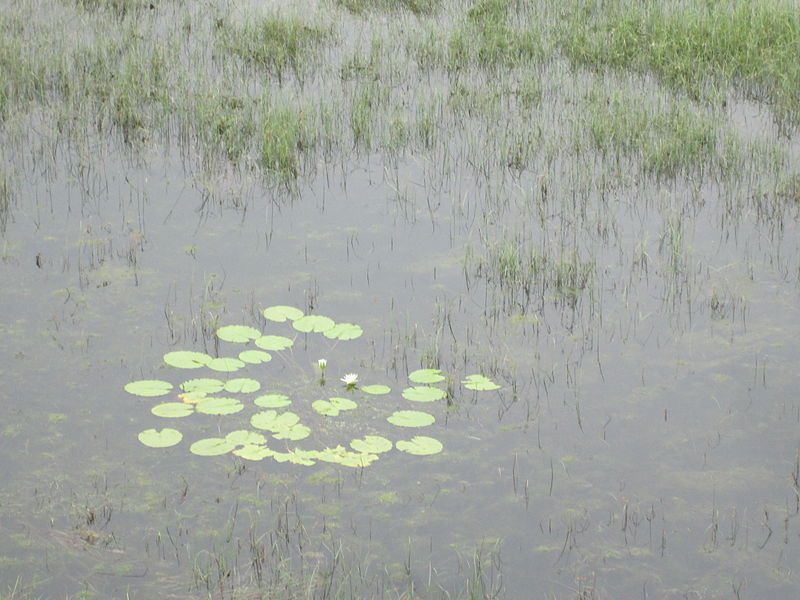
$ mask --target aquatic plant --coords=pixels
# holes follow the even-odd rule
[[[349,442],[350,450],[341,445],[313,449],[292,444],[310,438],[315,431],[312,426],[315,413],[326,422],[357,410],[361,404],[352,398],[332,397],[316,399],[309,404],[314,411],[304,415],[302,403],[293,410],[284,410],[294,401],[286,394],[269,391],[250,400],[239,397],[256,393],[269,384],[252,377],[235,377],[224,380],[216,377],[200,377],[186,380],[177,385],[162,379],[146,379],[129,382],[123,387],[128,393],[142,398],[167,396],[177,391],[177,399],[155,404],[150,411],[156,417],[178,420],[194,415],[226,416],[240,413],[251,405],[264,409],[250,415],[248,423],[252,429],[237,429],[223,436],[200,438],[189,445],[189,452],[202,456],[213,456],[231,453],[247,460],[256,461],[270,457],[279,462],[308,465],[321,461],[352,467],[367,467],[393,448],[401,452],[421,456],[439,453],[445,448],[441,441],[429,436],[420,436],[393,441],[382,435],[362,434]],[[218,372],[234,372],[247,366],[269,363],[273,358],[266,350],[279,353],[292,350],[295,338],[273,333],[266,334],[254,327],[242,325],[225,325],[216,329],[217,338],[232,345],[252,344],[263,350],[245,350],[238,353],[239,358],[217,357],[191,350],[168,351],[163,358],[168,372],[206,368]],[[289,324],[297,336],[318,334],[337,343],[358,338],[364,333],[360,326],[350,323],[338,323],[324,315],[308,315],[291,306],[271,306],[262,313],[269,322]],[[439,369],[426,368],[412,371],[408,377],[412,385],[402,390],[401,397],[408,401],[430,403],[444,399],[448,392],[434,385],[448,380]],[[437,421],[432,413],[414,410],[393,410],[385,419],[389,424],[406,429],[428,427]],[[144,429],[138,436],[141,443],[149,447],[162,448],[178,445],[183,439],[183,433],[172,427]],[[378,383],[357,386],[360,377],[355,373],[347,373],[340,378],[347,392],[364,394],[364,400],[371,396],[386,396],[391,393],[391,386]],[[479,391],[497,390],[501,387],[483,375],[473,374],[463,380],[464,388]],[[317,359],[323,383],[328,359]],[[279,439],[282,449],[268,445]],[[361,403],[377,410],[381,406]]]

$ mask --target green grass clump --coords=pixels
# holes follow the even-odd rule
[[[240,57],[253,66],[265,69],[280,81],[284,80],[286,69],[291,69],[296,75],[304,71],[313,56],[313,51],[331,37],[331,31],[320,26],[307,24],[295,16],[270,15],[265,17],[248,19],[241,26],[222,21],[218,33],[222,47],[227,51]]]
[[[631,0],[618,0],[601,4],[585,2],[567,20],[561,34],[561,46],[574,62],[597,68],[612,67],[652,73],[670,85],[687,91],[695,97],[701,97],[707,85],[735,83],[752,98],[767,100],[774,105],[777,113],[798,120],[800,114],[800,14],[795,5],[785,0],[725,0],[703,3],[684,3],[678,6],[660,2],[635,2]]]
[[[441,0],[336,0],[336,4],[357,15],[362,15],[372,10],[381,10],[385,11],[398,10],[406,10],[417,15],[427,15],[435,13],[441,5]]]
[[[286,105],[280,106],[269,106],[263,114],[261,126],[261,165],[269,173],[276,175],[281,179],[296,179],[301,174],[302,158],[304,153],[312,148],[315,143],[314,128],[308,115],[301,109]]]
[[[672,101],[666,106],[644,102],[629,93],[618,92],[610,94],[593,91],[588,96],[588,105],[578,126],[588,137],[592,146],[606,156],[635,158],[640,160],[645,171],[660,177],[670,177],[682,172],[686,173],[701,170],[709,164],[722,164],[722,160],[717,158],[717,132],[713,121],[686,102]]]
[[[193,110],[189,120],[194,126],[202,151],[207,163],[213,163],[213,158],[220,157],[236,165],[246,154],[258,130],[253,110],[253,102],[245,96],[228,93],[217,89],[196,96],[191,104]]]

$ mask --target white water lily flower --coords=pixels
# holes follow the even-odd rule
[[[358,375],[355,373],[349,373],[340,379],[349,387],[354,387],[358,379]]]
[[[325,372],[324,371],[327,365],[327,360],[325,359],[319,359],[318,361],[318,365],[321,371]]]

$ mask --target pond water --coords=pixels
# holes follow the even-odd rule
[[[797,140],[771,131],[767,109],[733,102],[725,121],[743,140],[764,135],[788,156],[774,172],[754,165],[724,179],[710,170],[663,178],[649,176],[630,157],[612,158],[553,138],[571,127],[568,107],[586,86],[585,75],[557,62],[542,71],[542,81],[553,81],[535,115],[542,142],[533,144],[522,170],[476,161],[484,133],[470,118],[460,130],[443,125],[432,147],[308,156],[304,174],[288,185],[251,172],[203,170],[190,156],[194,147],[156,137],[132,147],[98,133],[73,146],[34,132],[5,153],[16,177],[2,232],[0,463],[6,484],[0,493],[0,597],[264,598],[789,598],[796,594],[800,564],[800,403],[796,365],[800,350],[798,193],[776,193],[790,175]],[[270,440],[271,448],[323,448],[375,433],[396,442],[421,434],[441,441],[443,452],[423,457],[392,449],[366,468],[194,455],[188,447],[201,439],[248,427],[257,394],[238,394],[245,406],[239,414],[163,419],[150,412],[163,398],[138,397],[123,390],[131,380],[158,379],[177,385],[192,377],[249,377],[261,382],[262,392],[284,393],[313,434],[301,442]],[[233,357],[243,348],[214,335],[223,325],[245,325],[294,339],[294,346],[233,374],[171,368],[162,357],[182,349]],[[263,308],[282,304],[363,327],[363,336],[339,342],[263,318]],[[447,397],[423,406],[402,398],[411,371],[429,367],[442,370]],[[141,430],[173,426],[185,436],[175,447],[151,449],[137,440]],[[422,409],[437,419],[421,429],[398,428],[385,420],[393,410]],[[310,403],[341,395],[360,404],[351,414],[321,417]],[[369,396],[338,381],[346,373],[358,373],[359,385],[386,384],[390,394]],[[474,392],[461,383],[469,374],[484,374],[502,387]],[[325,385],[320,386],[317,360],[328,360]]]

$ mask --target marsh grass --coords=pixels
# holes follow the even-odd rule
[[[317,136],[315,126],[308,113],[301,108],[294,107],[286,103],[278,103],[267,106],[261,118],[261,140],[260,161],[266,171],[285,179],[295,179],[302,173],[304,155],[316,145]]]
[[[356,15],[364,15],[372,11],[378,10],[383,11],[396,11],[403,10],[408,11],[416,15],[429,15],[435,13],[441,6],[443,0],[335,0],[335,4]]]
[[[616,0],[600,4],[585,2],[579,4],[561,30],[561,45],[568,57],[577,63],[600,69],[607,67],[653,73],[669,85],[686,91],[694,98],[705,98],[707,87],[734,84],[750,97],[767,100],[779,116],[795,122],[800,118],[800,63],[796,60],[800,52],[800,14],[793,3],[782,0],[753,1],[727,0],[711,3],[688,2],[672,6],[659,2],[639,2]]]
[[[297,16],[272,14],[260,17],[256,16],[247,17],[241,24],[232,23],[227,20],[221,20],[217,33],[221,48],[225,51],[239,57],[251,66],[265,70],[282,82],[290,71],[296,76],[308,69],[315,58],[315,51],[319,50],[333,35],[330,29],[317,24],[309,24]]]

